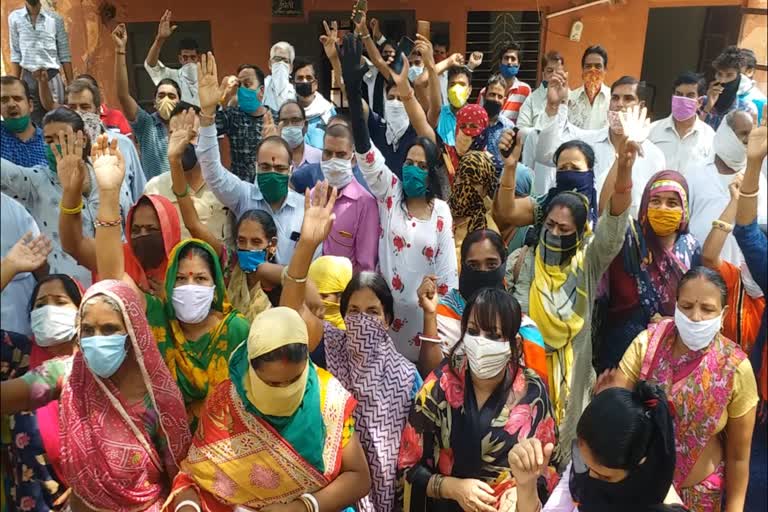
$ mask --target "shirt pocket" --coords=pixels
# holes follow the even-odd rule
[[[349,226],[348,228],[343,230],[343,226],[334,226],[329,234],[329,238],[335,247],[334,255],[347,257],[351,259],[354,252],[354,244],[355,240],[354,233]]]

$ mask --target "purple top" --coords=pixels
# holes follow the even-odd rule
[[[349,184],[340,191],[334,207],[335,219],[330,232],[323,244],[323,255],[330,255],[347,257],[352,261],[354,272],[365,270],[375,270],[378,257],[378,246],[380,230],[378,206],[374,197],[361,185],[356,180],[352,180]]]

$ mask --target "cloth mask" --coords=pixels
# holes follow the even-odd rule
[[[491,340],[481,336],[475,336],[468,334],[464,334],[463,339],[464,352],[467,358],[471,372],[480,379],[490,379],[500,374],[507,366],[511,357],[511,348],[508,342],[501,340],[502,341]]]
[[[671,112],[674,119],[680,122],[689,120],[696,115],[699,105],[698,99],[693,98],[689,98],[682,96],[677,96],[673,95],[671,99]]]
[[[500,113],[502,108],[502,104],[495,101],[485,100],[483,106],[488,115],[489,119],[495,119]]]
[[[42,347],[47,347],[60,344],[72,340],[76,333],[75,322],[76,324],[77,308],[48,305],[35,309],[31,313],[31,329],[34,334],[36,343]]]
[[[237,93],[238,108],[242,111],[251,114],[255,113],[260,108],[262,104],[258,97],[258,91],[244,87],[239,87]]]
[[[304,370],[299,379],[287,386],[281,387],[276,387],[270,386],[260,379],[253,368],[249,366],[249,378],[251,389],[251,393],[249,397],[255,407],[262,413],[269,416],[286,417],[292,416],[302,404],[309,374],[309,362],[307,362]]]
[[[666,209],[649,207],[647,212],[648,220],[652,229],[656,235],[664,237],[673,234],[679,229],[682,218],[682,210],[678,209]]]
[[[173,289],[172,300],[173,306],[177,319],[183,322],[191,324],[197,324],[205,320],[210,312],[215,290],[213,286],[191,285],[186,285],[178,286]]]
[[[466,263],[462,263],[459,279],[459,291],[464,299],[468,301],[480,290],[484,288],[503,288],[503,281],[505,274],[506,266],[503,261],[496,270],[484,271],[471,269]]]
[[[237,250],[239,267],[246,273],[255,273],[260,265],[266,262],[266,256],[267,258],[266,250]]]
[[[272,85],[275,91],[281,91],[288,87],[289,81],[290,67],[288,63],[282,62],[278,62],[271,65],[271,71]]]
[[[428,172],[415,165],[405,165],[402,170],[403,174],[403,191],[407,199],[408,198],[419,198],[426,197]]]
[[[399,100],[386,100],[384,107],[384,117],[386,121],[386,139],[388,144],[395,145],[401,138],[410,125],[410,121],[403,102]]]
[[[46,144],[44,148],[47,162],[50,170],[57,174],[57,163],[56,156],[50,148],[50,146]],[[57,144],[55,146],[58,152],[61,152],[61,145]]]
[[[463,85],[459,84],[454,84],[448,91],[448,98],[450,105],[456,109],[459,109],[465,105],[469,97],[470,93],[469,88]]]
[[[424,71],[424,66],[411,66],[413,67],[409,67],[408,76],[408,78],[410,82],[414,82]]]
[[[682,341],[684,345],[693,351],[697,351],[701,350],[709,345],[720,330],[722,326],[722,314],[712,319],[699,321],[691,321],[676,305],[675,309],[674,318],[675,325]]]
[[[301,97],[307,98],[311,96],[313,92],[312,89],[312,82],[295,82],[294,87],[297,95]]]
[[[715,103],[714,108],[717,113],[724,113],[728,112],[736,100],[741,80],[741,74],[739,74],[735,80],[725,83],[721,83],[723,90]]]
[[[322,302],[324,306],[324,320],[335,326],[344,325],[344,320],[341,315],[340,310],[340,303],[335,302],[323,299]]]
[[[500,72],[505,79],[509,79],[517,76],[519,69],[519,65],[502,64],[500,67]]]
[[[620,117],[620,111],[613,111],[609,110],[607,113],[607,116],[610,129],[614,134],[619,135],[624,135],[624,129]]]
[[[183,81],[189,84],[196,84],[198,79],[197,72],[197,63],[189,63],[182,66],[179,70],[179,75]]]
[[[553,234],[544,226],[540,239],[538,250],[542,252],[542,259],[546,265],[555,266],[561,266],[569,262],[581,243],[577,231],[569,235],[559,236]]]
[[[304,134],[302,126],[284,126],[281,131],[281,136],[287,143],[292,150],[300,146],[304,141]]]
[[[747,160],[747,147],[738,137],[728,123],[725,118],[720,124],[715,134],[713,141],[713,150],[726,166],[735,171],[740,172],[746,170]]]
[[[25,131],[29,125],[31,116],[27,115],[16,118],[7,118],[3,120],[3,126],[8,130],[13,133],[21,133]]]
[[[104,131],[99,114],[94,112],[82,112],[78,111],[78,115],[82,118],[84,125],[84,131],[91,143],[95,143],[98,136],[104,132]]]
[[[131,244],[133,251],[142,267],[147,270],[156,268],[162,263],[165,258],[165,247],[163,237],[161,232],[155,232],[140,236],[131,236]]]
[[[335,187],[340,190],[348,185],[353,180],[352,165],[352,161],[350,160],[339,158],[332,158],[329,160],[324,160],[319,163],[324,176],[330,186]]]
[[[275,203],[284,199],[288,193],[288,189],[289,175],[275,172],[261,172],[257,174],[257,184],[265,200],[271,203]]]
[[[115,334],[107,336],[94,336],[81,338],[80,345],[86,363],[93,373],[102,378],[109,378],[118,370],[124,361],[127,355],[126,342],[127,338],[127,334]]]
[[[168,97],[164,97],[155,103],[156,109],[160,117],[165,121],[169,120],[172,112],[176,106],[176,102]]]
[[[592,104],[597,96],[600,92],[605,78],[605,70],[591,69],[584,72],[582,76],[584,86],[584,90],[591,104]]]
[[[188,143],[185,149],[181,159],[182,167],[185,172],[192,170],[196,166],[198,162],[195,145],[191,143]]]

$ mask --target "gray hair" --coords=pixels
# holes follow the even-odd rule
[[[276,43],[271,47],[270,52],[270,61],[275,55],[277,50],[280,49],[287,51],[289,54],[289,58],[292,65],[295,59],[295,50],[293,46],[289,43],[284,41],[281,41]]]
[[[102,303],[108,306],[112,309],[117,312],[122,316],[122,310],[119,304],[113,299],[106,295],[100,294],[92,297],[83,303],[82,310],[84,315],[86,311],[86,308],[92,304],[97,303]]]
[[[753,120],[749,111],[736,109],[726,114],[725,119],[724,119],[729,127],[733,130],[735,130],[735,126],[736,116],[740,113],[746,116],[751,120]]]

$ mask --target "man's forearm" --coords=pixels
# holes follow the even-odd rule
[[[73,79],[73,70],[71,62],[63,62],[62,65],[64,72],[66,78],[67,84],[71,83]]]
[[[148,52],[146,59],[146,64],[150,67],[156,67],[158,63],[160,53],[165,42],[165,39],[158,36],[154,41]]]
[[[18,78],[21,78],[22,70],[20,63],[14,62],[11,65],[11,71],[12,75]]]

